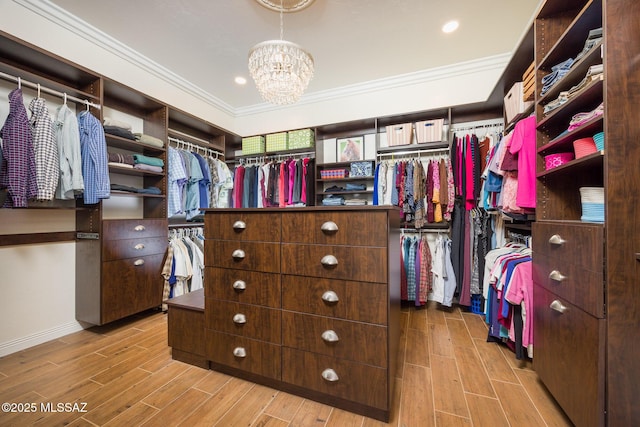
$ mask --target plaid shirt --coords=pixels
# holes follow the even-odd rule
[[[110,181],[108,167],[108,160],[104,130],[99,120],[88,111],[82,111],[78,117],[78,122],[80,133],[81,154],[82,160],[82,168],[85,188],[84,191],[84,204],[96,204],[102,199],[109,198],[110,194]]]
[[[0,187],[7,188],[9,194],[3,207],[27,207],[28,200],[37,196],[36,167],[33,146],[33,139],[25,106],[23,101],[22,92],[19,88],[9,92],[9,114],[0,132],[0,137],[2,138],[3,162],[0,173]]]
[[[36,178],[38,190],[37,195],[37,199],[42,200],[52,200],[58,184],[60,169],[57,143],[54,136],[53,125],[50,115],[43,98],[34,98],[30,103],[29,108],[32,113],[30,121],[32,131],[36,170]]]

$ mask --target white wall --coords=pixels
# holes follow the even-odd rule
[[[390,81],[368,83],[327,93],[304,97],[298,105],[278,109],[262,105],[235,111],[217,102],[177,76],[156,73],[147,61],[133,62],[119,51],[127,49],[113,40],[111,44],[107,35],[100,34],[80,23],[74,26],[47,13],[48,3],[28,0],[0,0],[0,28],[10,34],[131,87],[237,134],[244,136],[345,121],[411,112],[486,100],[509,58],[505,55],[394,79],[394,88],[384,88]],[[75,250],[73,242],[50,244],[0,247],[0,282],[3,293],[0,307],[0,356],[70,333],[83,327],[75,319]],[[42,231],[67,231],[75,229],[73,211],[21,210],[10,211],[2,209],[0,213],[0,235],[5,234]],[[6,99],[7,90],[0,88],[0,98]],[[4,121],[6,111],[0,111],[0,120]]]

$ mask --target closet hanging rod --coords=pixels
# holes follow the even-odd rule
[[[487,123],[479,122],[476,124],[471,124],[474,122],[461,123],[457,124],[452,124],[450,127],[449,132],[453,132],[466,130],[481,129],[497,127],[504,127],[503,121],[495,121]]]
[[[183,145],[190,148],[194,148],[196,151],[200,149],[204,150],[209,153],[215,154],[216,156],[220,156],[224,157],[224,153],[214,149],[206,147],[176,138],[172,137],[168,137],[168,141],[176,144],[178,146],[175,148],[179,148],[179,145]]]
[[[385,157],[404,156],[414,154],[423,154],[428,156],[434,153],[448,152],[451,149],[447,146],[448,147],[444,147],[429,149],[414,150],[400,151],[395,151],[391,152],[379,153],[377,155],[378,158]]]
[[[96,104],[85,99],[81,99],[43,86],[20,78],[20,77],[15,76],[1,72],[0,73],[0,78],[13,82],[18,83],[21,87],[23,85],[33,89],[35,89],[48,94],[73,101],[88,106],[98,109],[102,109],[100,104]]]
[[[189,139],[203,144],[210,145],[211,143],[210,141],[197,137],[188,134],[174,129],[169,128],[168,131],[171,134],[177,135],[179,137]],[[168,138],[172,138],[171,136]]]

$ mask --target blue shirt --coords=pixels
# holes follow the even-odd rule
[[[80,133],[80,137],[82,168],[84,183],[84,204],[96,204],[102,199],[109,198],[110,194],[110,181],[108,167],[108,160],[104,130],[99,120],[88,111],[84,110],[78,115],[78,124]]]

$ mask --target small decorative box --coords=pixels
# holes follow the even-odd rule
[[[325,170],[320,170],[321,175],[321,179],[338,179],[345,178],[349,176],[349,171],[344,169],[329,169]]]
[[[351,165],[349,177],[368,177],[373,176],[373,166],[372,162],[368,161],[364,161],[362,162],[352,162]]]
[[[545,156],[545,169],[548,170],[558,167],[574,159],[574,154],[571,152],[563,152],[561,153],[557,153]]]
[[[265,140],[264,136],[255,136],[251,137],[242,138],[242,155],[260,154],[264,153],[265,147]]]
[[[406,145],[411,144],[412,137],[413,123],[405,123],[391,126],[386,126],[386,130],[388,146],[393,146]]]
[[[279,132],[281,133],[268,134],[266,137],[266,151],[269,152],[280,151],[288,149],[288,136],[287,132]]]
[[[288,149],[295,149],[310,148],[314,147],[314,143],[315,139],[313,130],[309,129],[301,129],[301,130],[288,131]]]

